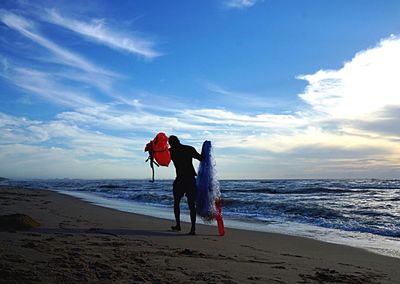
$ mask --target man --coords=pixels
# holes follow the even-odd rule
[[[190,212],[191,226],[190,235],[195,235],[196,211],[195,200],[196,202],[196,190],[197,192],[195,176],[197,175],[192,163],[193,158],[202,161],[204,157],[198,153],[194,147],[186,145],[182,145],[177,137],[172,134],[169,138],[171,160],[173,161],[176,171],[176,178],[173,184],[174,208],[174,212],[176,223],[176,225],[171,227],[172,230],[177,231],[181,231],[180,220],[180,202],[184,194],[186,195]]]

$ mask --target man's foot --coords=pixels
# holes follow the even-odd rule
[[[188,235],[196,235],[195,230],[190,230],[192,231],[189,231]]]
[[[174,231],[181,231],[181,227],[177,225],[178,226],[171,226],[171,229]]]

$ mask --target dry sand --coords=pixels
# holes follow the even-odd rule
[[[0,233],[0,283],[177,283],[372,283],[400,283],[400,259],[386,257],[355,248],[286,235],[227,229],[226,236],[218,237],[216,227],[199,225],[196,236],[184,235],[190,225],[184,224],[184,233],[169,232],[172,221],[122,212],[93,205],[72,197],[45,190],[32,190],[12,188],[0,188],[0,215],[15,214],[26,214],[41,224],[39,227],[23,231],[3,227]]]

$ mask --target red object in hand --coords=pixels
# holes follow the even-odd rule
[[[171,160],[168,144],[168,138],[165,133],[161,132],[156,135],[156,137],[147,144],[144,150],[149,152],[151,157],[153,157],[155,160],[159,165],[168,167],[169,164]]]
[[[225,234],[224,225],[222,215],[222,206],[221,199],[217,199],[215,202],[217,212],[216,217],[218,227],[218,231],[220,236],[224,236]]]

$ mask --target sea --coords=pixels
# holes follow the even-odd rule
[[[229,228],[237,228],[247,230],[280,233],[304,237],[362,248],[380,254],[400,258],[400,180],[359,179],[331,180],[324,179],[316,180],[270,179],[272,180],[220,180],[224,222],[229,235]],[[125,179],[107,180],[63,179],[40,179],[26,180],[8,179],[0,182],[1,186],[20,186],[33,189],[43,188],[74,196],[98,205],[124,211],[153,216],[173,220],[172,180],[157,180],[153,184],[147,180],[129,180]],[[183,220],[188,220],[188,208],[184,198],[181,206]],[[215,226],[215,224],[205,222],[205,224]]]

